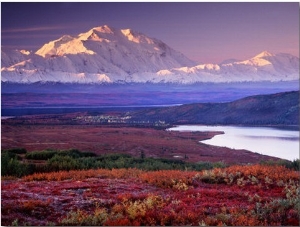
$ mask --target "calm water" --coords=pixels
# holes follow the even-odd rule
[[[299,159],[299,130],[287,129],[283,129],[268,127],[248,127],[226,126],[211,126],[183,125],[168,129],[168,130],[181,131],[223,131],[225,134],[218,135],[208,140],[200,141],[203,143],[211,145],[233,148],[234,149],[244,149],[262,154],[281,158],[289,160]]]

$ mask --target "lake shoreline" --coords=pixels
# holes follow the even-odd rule
[[[255,125],[247,124],[199,124],[188,123],[184,124],[177,124],[171,125],[172,127],[181,126],[189,125],[190,126],[210,126],[214,127],[223,126],[243,127],[263,127],[280,128],[289,128],[293,129],[293,128],[297,131],[299,131],[300,129],[300,125],[284,125],[286,124],[278,125],[268,125],[264,124],[258,125],[260,124]]]
[[[298,147],[299,147],[299,130],[291,130],[291,128],[286,127],[282,128],[278,127],[266,127],[258,126],[254,127],[250,126],[240,126],[224,125],[220,126],[202,125],[177,125],[179,126],[172,127],[166,130],[173,131],[178,131],[183,132],[187,131],[191,132],[195,131],[202,132],[224,132],[211,138],[204,141],[202,139],[201,143],[221,147],[225,147],[238,150],[241,149],[249,150],[249,151],[261,154],[275,157],[292,161],[292,160],[299,159]]]

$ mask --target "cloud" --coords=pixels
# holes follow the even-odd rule
[[[0,32],[5,33],[11,33],[28,32],[41,31],[58,30],[68,28],[70,28],[70,26],[66,27],[68,26],[44,26],[40,27],[35,27],[23,28],[19,28],[5,29]]]
[[[2,45],[1,43],[1,50],[23,50],[21,49],[29,50],[36,49],[39,47],[36,45],[26,45],[22,46],[18,45]]]
[[[62,36],[63,34],[58,33],[56,34],[20,34],[22,35],[18,34],[2,34],[2,39],[12,39],[29,38],[46,38],[44,37],[51,38],[58,38]]]

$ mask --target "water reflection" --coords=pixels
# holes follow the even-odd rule
[[[293,129],[288,130],[287,128],[283,129],[270,127],[253,127],[231,126],[209,126],[187,125],[177,126],[168,130],[185,131],[223,131],[225,134],[218,135],[208,140],[200,141],[206,144],[218,146],[227,147],[235,149],[245,149],[254,152],[267,155],[281,158],[285,159],[292,160],[299,158],[299,131],[292,128]]]
[[[254,136],[248,135],[244,137],[259,139],[268,139],[281,140],[285,140],[298,141],[299,139],[299,137],[282,137],[266,136]]]

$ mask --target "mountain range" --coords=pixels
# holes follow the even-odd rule
[[[85,84],[96,83],[171,83],[190,84],[200,82],[229,82],[286,81],[299,80],[299,58],[286,53],[274,54],[264,51],[250,59],[241,61],[232,59],[226,60],[219,64],[202,64],[196,63],[158,39],[150,38],[143,34],[129,29],[116,29],[106,25],[97,27],[75,36],[66,35],[44,45],[34,53],[26,50],[17,50],[11,51],[1,50],[1,82],[25,83],[46,82],[73,83],[80,83]]]

